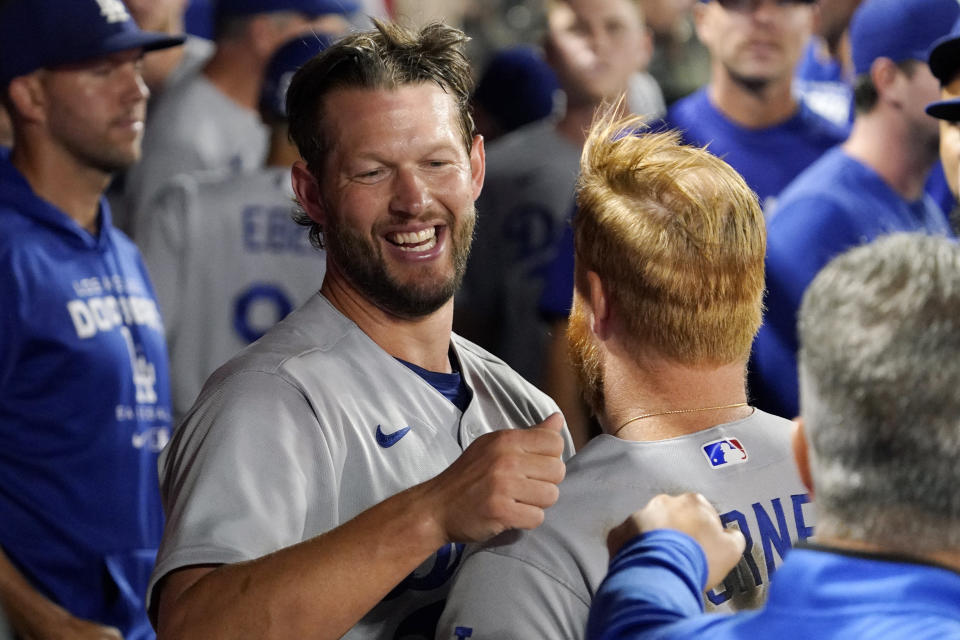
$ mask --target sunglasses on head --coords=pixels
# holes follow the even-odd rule
[[[769,2],[777,6],[787,7],[808,4],[813,4],[817,0],[716,0],[723,8],[730,11],[747,12],[755,11],[762,3]]]

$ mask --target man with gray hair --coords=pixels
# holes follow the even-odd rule
[[[718,528],[705,521],[693,527],[695,501],[661,501],[634,515],[611,535],[611,540],[627,540],[630,534],[651,532],[628,540],[612,560],[610,572],[596,595],[588,633],[589,638],[657,637],[910,638],[959,638],[960,634],[960,474],[960,360],[960,247],[949,239],[919,234],[895,234],[852,250],[833,260],[808,287],[800,312],[800,385],[802,418],[794,440],[798,468],[816,500],[819,520],[814,544],[791,551],[778,572],[765,611],[725,618],[700,616],[700,587],[709,575],[723,575],[732,562],[721,549],[737,544],[731,536],[721,542]],[[709,566],[691,538],[662,530],[665,526],[689,533],[710,555]],[[674,522],[663,522],[667,511]]]

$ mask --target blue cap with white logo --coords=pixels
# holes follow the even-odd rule
[[[6,87],[13,78],[44,68],[90,60],[110,54],[133,49],[154,50],[183,44],[184,37],[141,31],[128,12],[121,0],[7,0],[0,4],[0,87]]]
[[[554,95],[559,88],[559,83],[553,70],[542,56],[531,46],[520,45],[501,50],[493,55],[478,82],[473,97],[474,101],[485,108],[504,129],[510,130],[550,115],[554,106]]]
[[[849,27],[851,49],[855,73],[860,75],[868,72],[876,58],[886,57],[897,63],[911,59],[925,61],[931,46],[937,39],[947,34],[960,15],[960,4],[955,0],[865,0],[855,12]]]
[[[293,76],[300,67],[333,43],[334,36],[321,33],[310,33],[290,39],[274,53],[267,65],[261,90],[260,103],[260,111],[273,119],[286,120],[286,94]]]
[[[215,5],[215,13],[218,19],[228,16],[239,16],[286,11],[298,12],[311,16],[317,16],[331,14],[347,15],[359,11],[360,7],[356,0],[218,0]]]

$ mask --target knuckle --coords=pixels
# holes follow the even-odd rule
[[[650,500],[649,505],[651,507],[659,508],[672,499],[670,495],[664,494],[659,494]]]
[[[491,472],[487,482],[487,500],[499,500],[504,496],[510,494],[512,482],[510,476],[501,469],[493,469]]]
[[[559,498],[559,489],[556,485],[550,484],[546,486],[545,495],[545,506],[551,506],[556,503]]]
[[[487,507],[487,512],[489,519],[500,524],[509,526],[511,519],[511,515],[509,506],[506,501],[497,499],[490,501]]]
[[[543,509],[536,508],[531,511],[527,519],[525,528],[533,529],[542,525],[545,519],[545,513]]]
[[[493,459],[488,468],[491,475],[495,478],[501,481],[514,476],[520,467],[520,462],[517,456],[511,452],[502,454]]]
[[[559,484],[565,478],[566,468],[566,464],[559,460],[555,460],[557,461],[553,461],[552,468],[552,478],[555,478],[555,483]]]

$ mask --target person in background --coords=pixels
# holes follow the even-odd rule
[[[853,84],[854,76],[849,47],[848,26],[854,12],[862,0],[820,0],[817,5],[819,12],[819,23],[815,33],[808,42],[804,53],[795,71],[795,84],[804,101],[811,109],[840,126],[848,127],[853,119]]]
[[[794,437],[796,464],[816,503],[818,526],[813,540],[789,553],[773,584],[765,610],[728,616],[701,615],[700,587],[722,575],[736,560],[737,534],[722,534],[711,506],[687,498],[650,505],[666,519],[641,512],[611,533],[611,567],[594,600],[587,635],[592,640],[641,638],[808,639],[875,638],[883,640],[938,640],[960,638],[960,502],[955,488],[960,480],[960,395],[960,362],[956,357],[960,342],[960,246],[950,239],[920,234],[893,234],[837,256],[818,274],[804,296],[799,322],[802,419]],[[685,520],[694,539],[663,528],[685,529]]]
[[[516,130],[491,144],[489,170],[483,194],[478,202],[478,224],[475,250],[457,301],[456,330],[502,358],[528,380],[540,385],[548,329],[537,313],[537,304],[543,284],[542,270],[555,254],[556,244],[569,220],[582,145],[596,109],[606,101],[613,102],[629,91],[631,77],[648,62],[652,47],[638,0],[548,0],[547,11],[546,56],[560,83],[566,104],[558,119],[542,120]]]
[[[724,159],[745,178],[746,182],[758,195],[765,211],[769,210],[787,184],[826,151],[844,140],[847,132],[818,115],[797,98],[794,91],[794,71],[815,23],[815,0],[702,0],[693,8],[697,34],[711,54],[711,69],[709,85],[674,103],[666,115],[664,126],[680,130],[686,143],[705,147]]]
[[[0,90],[15,133],[10,157],[0,158],[0,319],[0,601],[18,638],[147,639],[154,637],[142,600],[164,522],[156,478],[157,455],[171,435],[171,414],[166,344],[151,284],[136,246],[112,225],[110,209],[103,195],[113,173],[131,165],[139,156],[148,92],[140,72],[144,56],[182,43],[183,37],[141,31],[119,0],[6,0],[0,7]]]
[[[709,53],[697,37],[694,30],[691,10],[698,0],[641,0],[646,22],[653,35],[653,52],[648,70],[662,90],[664,102],[669,105],[702,87],[709,80]]]
[[[267,67],[260,102],[261,117],[270,128],[271,138],[265,165],[258,170],[239,173],[210,172],[177,176],[159,192],[149,208],[139,242],[154,282],[167,333],[170,354],[174,417],[179,422],[190,408],[209,375],[247,345],[260,338],[266,330],[317,292],[324,273],[324,255],[315,250],[291,218],[294,196],[290,182],[292,164],[301,158],[290,138],[284,97],[291,78],[298,68],[329,45],[332,38],[318,33],[296,37],[276,51]]]
[[[719,506],[725,523],[738,528],[751,542],[739,573],[718,589],[704,595],[710,608],[726,611],[759,606],[786,549],[810,535],[814,523],[806,492],[791,460],[791,423],[747,406],[744,369],[762,312],[765,225],[755,194],[729,165],[703,149],[679,145],[677,133],[633,135],[644,123],[637,117],[619,120],[608,115],[596,123],[586,143],[578,189],[578,215],[573,219],[576,255],[575,300],[567,334],[581,389],[604,431],[570,460],[557,503],[547,511],[544,524],[531,531],[508,531],[468,554],[455,578],[436,636],[437,640],[474,639],[582,638],[591,600],[607,568],[606,529],[662,491],[701,491]]]
[[[524,44],[494,52],[481,75],[472,99],[473,114],[478,132],[488,143],[518,128],[551,116],[556,110],[557,94],[559,87],[556,75],[543,56],[536,48]]]
[[[182,79],[196,74],[214,52],[214,46],[211,41],[185,33],[184,17],[187,0],[124,0],[130,14],[141,29],[185,37],[184,45],[156,52],[144,59],[142,69],[144,81],[150,91],[148,112],[163,93]],[[105,195],[109,201],[114,226],[126,232],[130,231],[132,223],[126,195],[126,171],[115,174]]]
[[[214,45],[210,40],[186,34],[184,18],[189,0],[125,0],[128,10],[141,29],[175,35],[185,35],[186,39],[183,46],[165,50],[156,54],[145,60],[143,72],[144,78],[154,100],[167,88],[174,85],[181,79],[197,73],[214,52]]]
[[[216,26],[215,51],[200,71],[177,82],[151,108],[151,116],[144,137],[143,158],[127,173],[125,187],[130,230],[135,241],[143,225],[143,216],[155,192],[175,175],[203,170],[226,169],[237,172],[262,166],[267,150],[269,134],[257,111],[260,89],[266,64],[278,47],[293,36],[313,31],[342,34],[350,27],[346,16],[357,7],[351,0],[220,0],[216,6]]]
[[[928,61],[931,71],[940,83],[940,100],[927,106],[926,112],[939,120],[940,139],[939,146],[941,164],[951,193],[956,200],[958,193],[958,173],[960,173],[960,110],[957,106],[960,95],[960,19],[949,34],[939,39],[931,50]],[[953,233],[960,233],[960,211],[955,207],[949,211]]]
[[[931,45],[948,32],[960,13],[956,0],[864,0],[854,15],[850,28],[852,56],[857,77],[855,95],[857,112],[849,139],[803,172],[785,191],[768,224],[766,317],[753,348],[750,387],[756,405],[784,418],[798,415],[796,314],[805,289],[829,259],[851,247],[895,231],[916,231],[952,235],[945,215],[924,190],[928,174],[938,155],[938,122],[923,111],[938,95],[938,83],[925,62]]]

